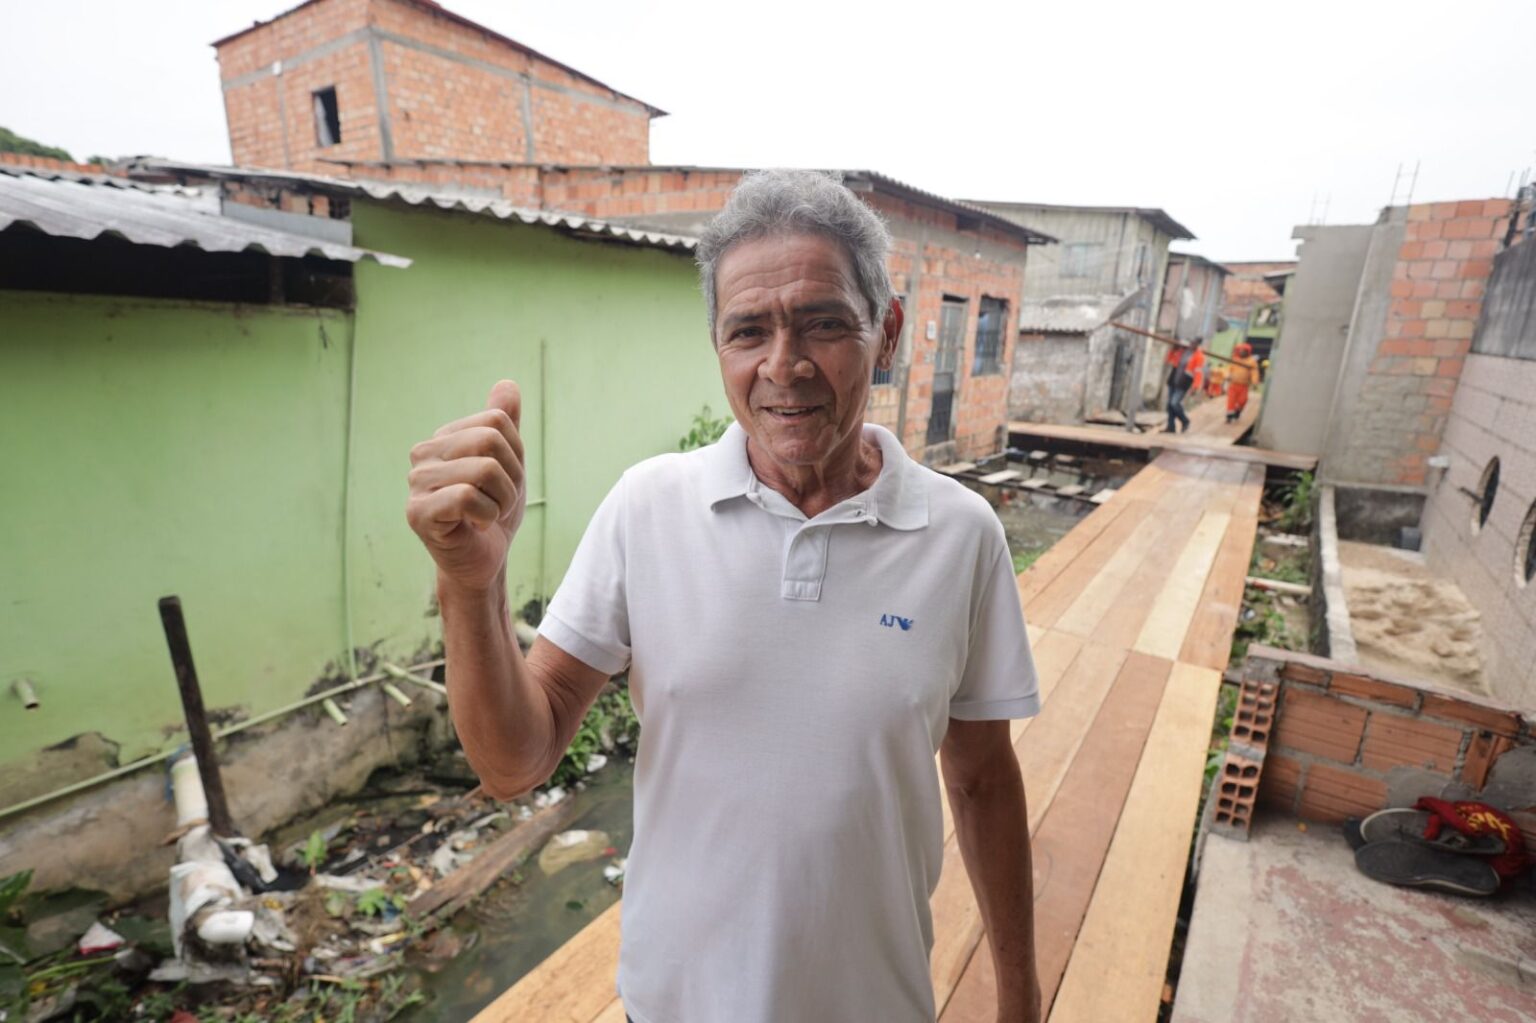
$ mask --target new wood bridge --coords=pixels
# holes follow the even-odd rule
[[[1026,788],[1034,853],[1038,964],[1051,1023],[1152,1022],[1157,1016],[1200,792],[1217,696],[1241,602],[1256,529],[1266,461],[1169,450],[1159,455],[1021,575],[1018,584],[1038,667],[1043,705],[1038,717],[1011,725]],[[614,995],[622,902],[603,914],[477,1016],[476,1023],[624,1023],[624,1010]],[[935,932],[930,969],[941,1023],[995,1023],[995,985],[989,950],[946,805],[944,869],[932,902]],[[1192,411],[1200,425],[1221,425],[1222,412],[1211,402]],[[1204,445],[1231,444],[1237,434],[1207,433]]]

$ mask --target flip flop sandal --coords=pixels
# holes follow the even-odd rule
[[[1385,841],[1400,840],[1412,842],[1467,855],[1496,856],[1505,852],[1505,843],[1499,836],[1491,834],[1467,835],[1448,825],[1443,825],[1438,836],[1432,840],[1424,837],[1424,833],[1433,813],[1411,808],[1389,808],[1369,815],[1360,822],[1359,834],[1363,844]]]
[[[1497,892],[1500,883],[1498,875],[1487,862],[1428,845],[1395,840],[1369,843],[1355,852],[1356,868],[1376,881],[1401,886],[1418,887],[1466,895],[1489,896]]]

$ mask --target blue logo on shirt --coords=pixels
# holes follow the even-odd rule
[[[899,626],[902,631],[909,631],[912,627],[914,619],[900,617],[888,614],[881,615],[880,624],[885,627],[890,628]]]

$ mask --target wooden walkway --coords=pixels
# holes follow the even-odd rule
[[[1013,723],[1012,731],[1026,786],[1034,848],[1038,962],[1051,1022],[1155,1021],[1195,818],[1215,705],[1250,561],[1264,476],[1263,464],[1168,451],[1155,459],[1020,576],[1019,588],[1039,669],[1043,706],[1037,718]],[[602,915],[475,1018],[477,1023],[624,1023],[623,1009],[614,995],[621,903]],[[942,1023],[995,1023],[995,987],[989,952],[946,804],[944,869],[933,902],[935,936],[930,969]]]
[[[1257,394],[1236,423],[1226,424],[1224,398],[1208,399],[1190,409],[1191,427],[1188,433],[1171,435],[1159,432],[1133,433],[1116,426],[1043,424],[1017,421],[1008,423],[1010,444],[1016,447],[1030,448],[1062,443],[1148,452],[1178,451],[1197,456],[1251,462],[1293,471],[1313,471],[1317,461],[1316,457],[1236,446],[1236,441],[1251,428],[1258,416],[1260,401]]]

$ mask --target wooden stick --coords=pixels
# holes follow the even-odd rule
[[[1309,587],[1260,577],[1249,576],[1245,580],[1245,584],[1256,589],[1280,593],[1287,595],[1302,597],[1310,597],[1313,593]]]
[[[1187,347],[1186,343],[1175,338],[1171,338],[1116,321],[1111,321],[1110,326],[1155,340],[1172,347]],[[1236,360],[1222,356],[1206,351],[1206,357],[1233,365],[1243,365]]]
[[[547,841],[574,818],[574,800],[566,799],[560,803],[536,812],[531,818],[499,836],[468,863],[436,883],[409,903],[406,912],[412,918],[423,921],[434,916],[446,918],[477,897],[529,853]]]

